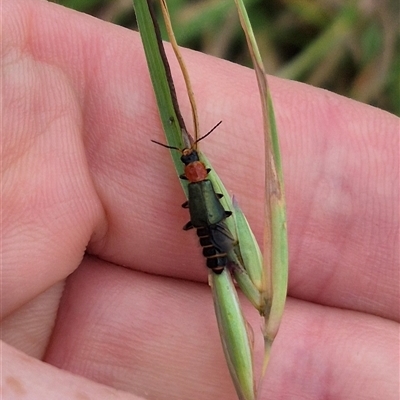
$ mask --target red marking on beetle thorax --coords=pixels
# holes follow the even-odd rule
[[[200,182],[206,179],[208,174],[205,166],[202,162],[198,161],[195,161],[185,166],[185,175],[187,179],[191,182]]]

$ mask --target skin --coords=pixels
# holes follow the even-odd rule
[[[205,265],[195,234],[182,231],[189,215],[180,206],[184,199],[167,150],[150,143],[150,139],[164,141],[147,68],[138,34],[47,2],[35,0],[3,0],[2,72],[3,76],[2,231],[2,395],[4,400],[19,398],[95,399],[231,399],[236,398],[221,349]],[[274,345],[268,370],[259,399],[396,399],[398,395],[399,305],[398,232],[398,119],[393,115],[307,85],[270,78],[280,132],[287,198],[290,255],[289,296],[280,331]],[[262,238],[263,180],[262,124],[255,78],[250,70],[199,53],[183,51],[193,81],[203,133],[222,120],[223,124],[200,145],[227,187],[238,198],[260,242]],[[190,111],[175,61],[170,57],[184,118],[190,122]],[[257,336],[260,322],[245,302],[244,308]]]

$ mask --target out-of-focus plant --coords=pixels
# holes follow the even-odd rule
[[[360,0],[329,0],[316,2],[312,0],[245,0],[246,6],[266,69],[271,74],[297,80],[327,89],[400,115],[400,44],[399,25],[400,3],[392,0],[372,1]],[[205,0],[201,1],[179,0],[169,0],[168,4],[176,38],[181,46],[191,48],[251,67],[251,60],[237,18],[233,0]],[[58,3],[137,30],[130,0],[53,0]]]

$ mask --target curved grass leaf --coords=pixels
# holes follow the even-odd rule
[[[251,336],[248,331],[249,327],[243,315],[238,297],[232,279],[231,275],[226,268],[220,275],[212,273],[209,276],[209,282],[212,289],[215,310],[222,343],[225,356],[239,400],[253,400],[256,398],[253,367],[252,345]]]
[[[272,342],[275,338],[278,331],[284,308],[287,290],[288,268],[288,249],[286,223],[286,210],[282,168],[276,122],[272,102],[262,61],[247,13],[242,0],[235,0],[243,29],[245,34],[255,71],[261,99],[263,114],[265,142],[265,185],[266,191],[264,237],[264,258],[266,278],[266,287],[264,292],[266,305],[270,305],[270,310],[266,309],[264,331],[265,353],[263,370],[264,374],[268,364]]]
[[[179,148],[185,147],[185,137],[186,129],[185,124],[180,112],[169,66],[165,52],[162,43],[161,36],[158,24],[150,2],[139,0],[134,0],[133,2],[138,26],[142,41],[155,94],[161,120],[168,145]],[[180,160],[180,153],[176,151],[170,151],[173,161],[178,176],[183,173],[182,163]],[[187,197],[187,185],[181,180],[182,187]]]

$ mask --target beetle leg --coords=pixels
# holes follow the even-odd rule
[[[188,223],[184,225],[183,230],[188,230],[194,228],[194,227],[191,221],[188,222]]]

